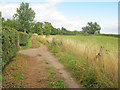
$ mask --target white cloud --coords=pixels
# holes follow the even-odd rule
[[[34,3],[30,4],[30,8],[31,6],[32,8],[36,13],[36,15],[35,20],[37,21],[44,22],[46,21],[51,22],[54,27],[59,28],[64,27],[69,30],[81,30],[81,26],[82,27],[86,25],[88,21],[84,20],[82,20],[82,18],[78,15],[77,15],[73,18],[72,19],[67,17],[67,16],[64,15],[56,9],[56,5],[62,2],[64,0],[47,0],[46,3]],[[2,16],[6,18],[13,18],[11,17],[15,14],[13,13],[16,13],[16,8],[17,8],[21,5],[14,3],[9,3],[9,4],[4,2],[0,4],[0,11],[2,11]],[[112,24],[106,25],[108,24],[102,24],[100,23],[101,28],[102,26],[102,31],[106,29],[106,30],[109,29],[118,27],[117,24],[114,24],[110,25]]]
[[[2,16],[6,18],[12,18],[12,17],[16,11],[16,8],[20,6],[17,4],[8,4],[4,2],[3,1],[0,5],[0,11],[2,11]]]
[[[48,3],[42,4],[33,4],[31,5],[32,9],[36,12],[36,18],[34,18],[38,21],[45,22],[46,21],[51,22],[54,27],[59,28],[64,27],[69,30],[81,30],[81,26],[83,25],[82,21],[76,20],[72,20],[62,14],[61,12],[57,11],[56,6],[56,4],[60,3],[61,1],[62,3],[62,0],[58,1],[58,2],[54,0],[53,0],[52,4],[50,1],[50,0],[46,2]]]
[[[30,8],[31,6],[34,11],[35,11],[36,15],[35,20],[37,21],[44,22],[46,21],[51,22],[54,27],[59,28],[64,27],[69,30],[81,30],[82,23],[80,22],[82,21],[76,20],[72,20],[62,14],[61,12],[57,11],[56,6],[56,4],[60,3],[64,0],[47,0],[46,3],[41,3],[35,4],[37,3],[30,4]],[[19,6],[19,4],[14,3],[10,3],[10,4],[3,2],[5,3],[0,4],[0,11],[2,11],[2,16],[6,18],[13,18],[11,17],[15,14],[13,13],[16,13],[16,8],[20,7]]]

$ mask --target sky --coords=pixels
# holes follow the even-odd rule
[[[68,30],[74,31],[75,30],[81,31],[82,30],[81,28],[87,25],[88,22],[97,22],[101,27],[101,33],[112,34],[117,34],[118,32],[118,0],[0,0],[0,11],[2,11],[2,16],[5,18],[9,18],[9,19],[13,17],[13,16],[16,12],[16,8],[19,8],[21,2],[26,2],[30,3],[30,7],[34,10],[36,14],[35,19],[37,21],[43,22],[47,21],[52,23],[52,24],[55,28],[59,28],[64,27]]]

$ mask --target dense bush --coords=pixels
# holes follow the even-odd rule
[[[18,49],[18,37],[19,39],[19,44],[22,45],[26,45],[28,43],[28,39],[30,38],[32,34],[28,35],[28,34],[23,32],[19,32],[12,28],[7,27],[3,27],[5,28],[2,28],[2,65],[4,69],[5,65],[9,63],[14,56],[15,56]]]
[[[2,31],[2,63],[3,69],[5,65],[9,62],[10,62],[11,58],[13,58],[16,54],[18,47],[17,43],[18,45],[18,33],[15,29],[11,28],[3,28]]]
[[[27,33],[23,32],[19,32],[19,43],[21,46],[25,46],[28,42],[29,35]]]

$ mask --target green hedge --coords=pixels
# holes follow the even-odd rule
[[[29,35],[27,33],[23,32],[19,32],[19,42],[20,46],[24,46],[28,43]]]
[[[108,36],[120,38],[120,34],[116,35],[118,34],[98,34],[101,36]]]
[[[4,68],[6,64],[10,62],[13,57],[15,56],[18,49],[18,44],[17,46],[18,42],[18,33],[15,29],[11,28],[2,28],[2,64],[3,68]]]

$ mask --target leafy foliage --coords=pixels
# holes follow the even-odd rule
[[[44,28],[44,34],[46,35],[50,35],[51,32],[53,28],[51,24],[52,23],[46,22],[45,21]]]
[[[14,16],[15,19],[18,20],[20,25],[24,31],[25,32],[30,32],[29,29],[30,31],[30,26],[32,21],[33,21],[35,17],[35,12],[31,9],[33,8],[29,8],[29,3],[23,3],[23,1],[18,9],[17,7],[17,12]]]
[[[43,35],[43,29],[44,31],[43,27],[43,23],[39,22],[35,23],[33,23],[33,26],[31,30],[32,33],[37,33],[39,35]]]
[[[88,22],[88,26],[82,28],[83,32],[85,33],[92,34],[96,34],[94,33],[99,34],[100,34],[101,27],[95,22],[96,23]]]
[[[17,49],[18,44],[17,46],[18,42],[17,44],[18,40],[18,33],[15,29],[11,28],[3,28],[2,33],[3,31],[2,36],[2,66],[4,67],[7,63],[11,61],[11,58],[15,56],[18,48]]]
[[[20,25],[18,20],[11,19],[13,20],[9,19],[5,20],[6,19],[2,18],[2,26],[5,27],[10,27],[15,29],[19,31],[19,30],[23,30],[21,29],[22,27]]]
[[[23,32],[19,32],[19,43],[21,46],[25,46],[28,42],[29,36],[27,33]]]

